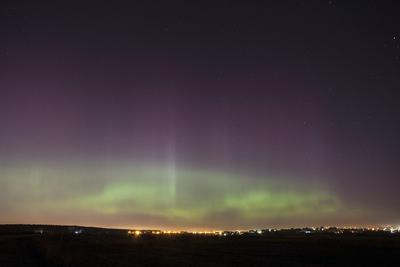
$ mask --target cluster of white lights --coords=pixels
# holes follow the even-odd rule
[[[204,231],[187,231],[165,230],[166,231],[158,230],[129,230],[127,234],[137,237],[143,234],[162,235],[179,235],[183,234],[217,236],[228,236],[248,234],[253,234],[262,235],[263,233],[280,231],[286,229],[266,229],[262,230],[258,229],[256,230],[240,230],[224,231],[220,230]],[[400,233],[400,225],[398,226],[374,227],[328,227],[324,226],[320,227],[314,227],[299,229],[307,234],[314,232],[325,232],[329,233],[342,234],[347,232],[354,233],[359,233],[367,231],[377,232],[381,232]]]

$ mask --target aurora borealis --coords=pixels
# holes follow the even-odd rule
[[[121,164],[106,167],[90,168],[83,164],[62,165],[56,166],[42,166],[40,164],[29,167],[14,166],[2,174],[10,181],[16,179],[13,183],[2,185],[7,189],[2,204],[13,206],[15,210],[8,210],[22,222],[25,217],[37,222],[50,215],[71,223],[77,219],[68,219],[70,215],[78,216],[85,224],[96,224],[97,220],[123,227],[133,221],[140,226],[189,227],[193,229],[205,227],[226,227],[226,219],[234,227],[246,227],[248,223],[261,226],[267,221],[276,224],[295,218],[301,221],[303,216],[309,216],[315,220],[319,217],[328,217],[342,209],[340,201],[327,192],[274,182],[266,177],[246,177],[233,173],[205,170],[177,169],[173,171],[168,167]],[[90,186],[95,178],[96,185]],[[17,203],[7,203],[11,199]],[[17,217],[19,213],[23,214],[22,218]],[[88,183],[89,177],[94,177]],[[24,205],[29,202],[29,206]],[[26,188],[30,189],[27,193]]]
[[[331,225],[366,225],[399,223],[399,137],[400,36],[395,9],[374,1],[272,1],[268,4],[240,4],[223,1],[219,4],[157,5],[130,2],[120,6],[49,3],[45,4],[1,4],[0,83],[0,223],[74,224],[113,227],[130,227],[172,229],[227,229]]]

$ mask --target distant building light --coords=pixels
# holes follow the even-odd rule
[[[82,233],[82,229],[76,229],[78,230],[74,230],[74,234],[81,234]]]

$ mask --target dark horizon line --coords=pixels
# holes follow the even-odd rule
[[[323,228],[330,229],[328,228],[349,229],[368,229],[375,228],[380,229],[384,228],[393,227],[394,225],[389,224],[385,225],[381,225],[359,226],[351,226],[329,225],[309,226],[305,226],[281,227],[283,228],[275,227],[268,227],[246,228],[233,228],[227,229],[215,228],[207,231],[239,231],[262,230],[270,229],[277,230],[282,230],[303,229],[310,228],[308,229],[317,228]],[[70,224],[72,225],[54,224],[26,224],[10,223],[5,224],[0,224],[0,227],[9,226],[21,226],[44,227],[42,226],[49,227],[65,227],[84,228],[104,230],[124,230],[128,231],[128,230],[151,231],[161,231],[165,232],[167,228],[134,228],[136,227],[128,228],[119,228],[96,226],[78,225]],[[192,230],[187,230],[189,229],[181,230],[175,230],[177,229],[171,231],[180,232],[195,232]],[[212,227],[206,227],[209,229]],[[199,229],[197,232],[201,232]]]

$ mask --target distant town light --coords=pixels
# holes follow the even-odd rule
[[[74,234],[81,234],[82,232],[82,230],[80,229],[76,229],[75,231],[74,229]]]

